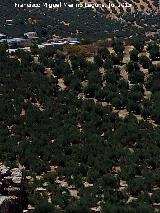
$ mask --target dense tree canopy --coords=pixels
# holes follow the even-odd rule
[[[150,58],[143,58],[132,52],[132,61],[126,64],[121,59],[118,65],[106,47],[99,48],[93,58],[92,62],[88,60],[88,57],[71,53],[65,54],[62,49],[50,48],[29,53],[19,50],[11,56],[6,53],[6,47],[0,46],[0,136],[0,160],[13,167],[19,165],[24,166],[25,181],[28,194],[28,203],[34,206],[36,212],[69,212],[91,212],[91,208],[100,208],[102,212],[134,212],[155,212],[155,203],[159,203],[159,191],[160,163],[159,159],[160,149],[160,86],[159,65],[153,65]],[[123,59],[125,46],[122,42],[114,41],[113,46],[116,55],[121,54]],[[148,71],[146,76],[141,66],[146,60],[149,62],[146,68]],[[34,59],[38,52],[38,64]],[[27,181],[31,175],[32,181]]]

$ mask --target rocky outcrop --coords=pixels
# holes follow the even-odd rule
[[[21,213],[26,206],[27,202],[27,198],[23,183],[23,176],[22,172],[19,168],[15,168],[11,169],[2,164],[0,164],[0,213]]]

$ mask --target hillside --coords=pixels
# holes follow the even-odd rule
[[[0,39],[0,179],[0,213],[160,213],[160,18],[156,0],[127,0],[131,7],[121,7],[126,3],[122,0],[113,0],[109,2],[105,0],[92,1],[92,3],[101,5],[101,7],[75,7],[75,5],[91,5],[90,1],[81,1],[61,0],[64,7],[46,8],[42,0],[37,0],[37,6],[29,2],[30,8],[18,7],[14,8],[15,0],[0,0],[0,29],[1,37],[17,37],[15,38]],[[30,31],[27,38],[17,38]],[[17,0],[17,4],[24,4],[27,0]],[[110,9],[104,6],[110,3],[115,6]],[[49,3],[53,6],[53,0],[45,0]]]
[[[113,18],[128,12],[130,13],[134,13],[141,12],[146,14],[153,13],[153,10],[156,14],[158,11],[158,1],[156,0],[150,0],[152,1],[144,0],[135,0],[137,1],[131,0],[125,1],[111,0],[113,1],[105,0],[101,0],[95,1],[97,0],[92,0],[88,1],[82,0],[81,2],[85,3],[89,3],[90,2],[94,4],[99,4],[107,6],[109,6],[105,8],[105,12],[109,15],[110,13],[111,17],[113,14]],[[126,2],[132,5],[131,6],[131,7],[127,9],[125,6],[125,4]],[[116,6],[111,6],[111,4],[113,4]]]
[[[0,154],[0,161],[6,166],[0,165],[0,180],[3,184],[0,189],[1,204],[4,210],[4,199],[8,204],[12,203],[13,212],[20,213],[25,209],[27,213],[97,213],[139,213],[143,212],[150,213],[160,212],[160,163],[159,159],[160,153],[160,55],[159,40],[155,43],[151,42],[147,43],[139,38],[127,45],[119,40],[107,40],[87,45],[67,46],[63,48],[50,47],[43,49],[38,49],[35,45],[31,50],[31,54],[20,49],[11,55],[7,54],[4,46],[0,46]],[[18,175],[12,176],[12,171],[18,171]],[[5,212],[10,213],[10,210]],[[16,192],[21,189],[19,193]]]
[[[26,9],[20,8],[14,8],[14,2],[16,2],[12,0],[10,1],[4,1],[0,2],[1,7],[0,26],[0,32],[6,33],[11,36],[16,35],[21,35],[27,31],[37,31],[40,37],[48,37],[54,34],[58,35],[63,36],[73,35],[80,38],[89,39],[97,39],[104,38],[107,36],[111,37],[115,36],[122,37],[127,36],[127,37],[139,34],[144,35],[147,33],[147,35],[154,35],[158,34],[160,19],[158,15],[158,9],[157,2],[155,1],[140,0],[135,2],[130,0],[129,3],[132,4],[132,7],[127,9],[122,7],[116,7],[109,9],[98,8],[94,9],[84,8],[73,8],[65,7],[53,9],[47,9],[43,7],[39,8],[30,8]],[[110,4],[106,1],[97,1],[102,4]],[[123,3],[123,1],[112,1],[116,6],[118,2]],[[6,21],[7,20],[12,20],[11,24]],[[16,1],[22,3],[26,1],[19,1]],[[36,2],[42,3],[42,1],[38,1]],[[91,2],[96,3],[96,0]],[[72,1],[67,1],[68,3]]]

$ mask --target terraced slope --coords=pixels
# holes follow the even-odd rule
[[[158,12],[158,1],[156,0],[130,0],[126,1],[118,0],[89,0],[87,1],[85,0],[80,1],[83,3],[104,4],[102,5],[106,6],[105,11],[108,11],[106,12],[116,16],[120,14],[123,15],[123,13],[129,12],[133,13],[140,12],[146,13],[146,14],[154,12]],[[122,6],[125,5],[126,2],[132,5],[132,7],[127,9],[128,8],[124,7]],[[111,4],[113,4],[116,6],[114,7],[110,7]]]
[[[134,1],[132,0],[126,1],[133,6],[130,8],[118,7],[119,4],[125,3],[125,1],[119,0],[113,0],[109,1],[105,0],[98,0],[100,1],[90,0],[91,1],[82,0],[81,3],[89,3],[108,5],[111,3],[115,4],[115,7],[109,8],[80,8],[72,7],[74,8],[65,7],[53,9],[48,9],[43,7],[39,8],[23,9],[18,8],[14,8],[15,0],[0,0],[0,33],[6,33],[12,36],[22,35],[26,31],[37,31],[40,37],[49,37],[55,34],[62,36],[67,36],[72,35],[80,38],[95,39],[99,39],[107,37],[115,36],[122,37],[127,36],[127,37],[135,35],[141,34],[145,35],[146,31],[149,34],[157,34],[159,27],[160,20],[158,14],[158,0],[138,0]],[[62,0],[61,2],[69,3],[73,2],[75,5],[79,1]],[[17,0],[16,3],[25,3],[28,1],[21,0]],[[8,19],[12,20],[11,24],[6,23]],[[40,3],[45,2],[40,0],[35,3]],[[53,2],[48,0],[48,2]],[[56,2],[60,2],[59,0]]]

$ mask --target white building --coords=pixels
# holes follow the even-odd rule
[[[35,32],[26,32],[28,33],[24,33],[24,37],[28,39],[34,39],[38,38],[37,33]]]
[[[2,39],[6,38],[6,35],[2,33],[0,33],[0,39]]]

